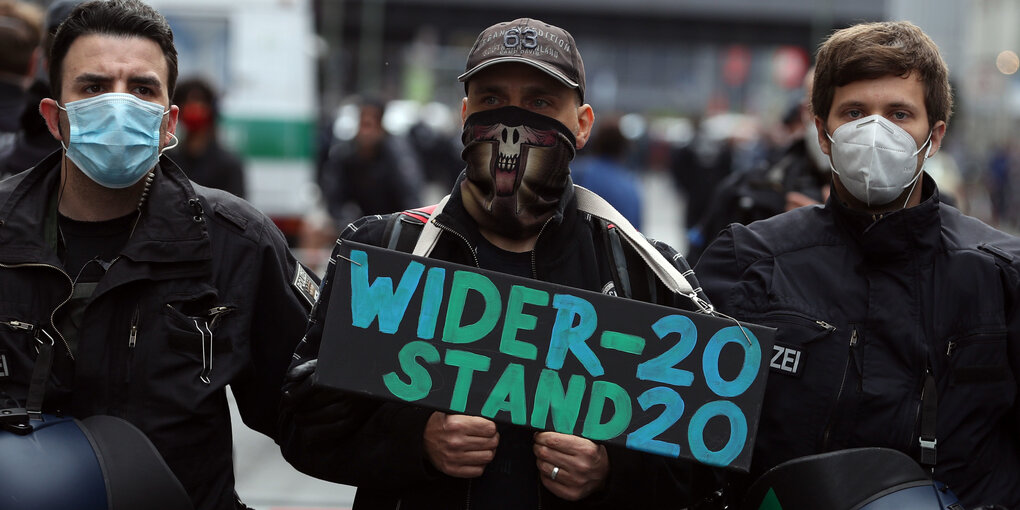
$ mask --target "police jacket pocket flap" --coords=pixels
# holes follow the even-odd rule
[[[1011,379],[1011,371],[1005,363],[1007,352],[1006,333],[1005,329],[995,329],[984,331],[978,331],[952,337],[946,344],[945,353],[948,359],[951,372],[951,385],[992,383],[1005,381]]]
[[[168,344],[171,349],[185,353],[201,361],[204,353],[218,354],[232,351],[232,344],[229,338],[217,335],[222,318],[236,309],[228,305],[215,305],[193,310],[193,304],[169,303],[164,308],[164,314],[167,318],[165,326],[168,332]]]

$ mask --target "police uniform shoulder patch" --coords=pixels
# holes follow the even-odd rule
[[[618,296],[615,286],[614,282],[610,279],[603,287],[601,291],[602,294],[612,296]]]
[[[307,301],[310,306],[315,304],[319,295],[319,287],[315,280],[307,271],[304,266],[297,262],[292,283],[293,286],[303,298]]]

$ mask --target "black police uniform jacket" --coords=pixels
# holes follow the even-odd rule
[[[42,331],[56,339],[53,369],[46,393],[44,411],[83,417],[98,414],[118,416],[132,422],[150,438],[200,510],[234,509],[231,428],[225,386],[230,384],[245,424],[275,439],[280,387],[293,350],[302,335],[311,303],[291,283],[306,274],[290,253],[283,237],[270,220],[245,202],[229,194],[195,185],[167,158],[162,158],[134,233],[100,281],[83,316],[74,359],[52,320],[71,296],[73,276],[65,272],[55,250],[56,210],[61,152],[56,152],[32,169],[0,182],[0,351],[5,363],[0,379],[0,391],[24,405]]]
[[[432,410],[409,405],[371,400],[350,394],[324,406],[309,402],[310,396],[286,397],[281,442],[284,455],[296,468],[315,477],[359,487],[353,507],[357,510],[399,508],[403,510],[470,508],[470,480],[446,476],[431,466],[424,449],[423,432]],[[577,210],[572,184],[561,198],[559,210],[542,230],[532,253],[533,278],[601,293],[611,281],[618,290],[622,283],[616,280],[595,219]],[[576,503],[565,502],[546,490],[538,479],[534,480],[542,508],[674,508],[688,497],[688,466],[679,462],[607,445],[610,467],[608,487]],[[477,223],[466,213],[459,193],[462,174],[447,204],[434,220],[443,231],[430,257],[477,267],[474,251],[480,238]],[[331,284],[338,265],[344,269],[349,262],[337,258],[336,248],[327,268],[319,300],[311,314],[307,334],[298,347],[292,367],[317,357],[330,298]],[[388,215],[359,218],[342,232],[338,244],[346,240],[377,246],[386,246]],[[632,294],[670,306],[688,307],[689,302],[667,291],[648,270],[640,271],[631,266]],[[653,244],[683,272],[689,268],[683,258],[664,243]],[[296,381],[284,386],[287,396],[296,393]],[[649,292],[648,282],[655,282],[654,299]],[[687,277],[697,289],[693,273]],[[512,499],[512,494],[498,496]]]
[[[994,503],[1020,509],[1020,429],[1018,425],[1017,391],[1020,357],[1020,241],[940,203],[934,181],[925,174],[921,205],[875,217],[847,209],[833,194],[825,205],[805,207],[746,226],[731,224],[702,256],[697,267],[703,286],[719,309],[736,317],[778,329],[764,403],[753,456],[752,475],[759,474],[781,462],[806,455],[854,447],[877,446],[898,449],[920,461],[921,399],[927,372],[933,374],[937,387],[935,480],[946,482],[967,507]]]

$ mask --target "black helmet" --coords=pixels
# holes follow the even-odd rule
[[[77,510],[122,510],[144,508],[151,510],[189,510],[193,508],[190,498],[146,436],[127,421],[109,416],[93,416],[80,421],[74,418],[43,415],[41,420],[22,420],[15,426],[0,427],[0,508],[50,510],[73,508]]]
[[[830,509],[835,510],[964,510],[955,496],[944,485],[933,482],[926,471],[907,455],[896,450],[884,448],[858,448],[803,457],[791,460],[772,468],[754,482],[744,499],[743,510],[759,510],[763,509],[788,510]]]

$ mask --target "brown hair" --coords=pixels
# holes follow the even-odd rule
[[[62,90],[62,69],[64,60],[72,43],[79,37],[91,34],[128,37],[138,37],[150,39],[160,46],[167,64],[168,71],[167,98],[173,98],[178,72],[178,58],[171,29],[165,18],[157,11],[140,0],[93,0],[76,6],[61,24],[54,37],[49,57],[49,75],[53,97],[59,100]]]
[[[952,112],[953,100],[948,77],[948,69],[933,40],[911,22],[888,22],[864,23],[836,31],[820,46],[817,54],[811,103],[812,112],[825,122],[829,114],[836,88],[857,81],[892,76],[908,77],[912,72],[917,72],[925,87],[925,105],[930,127],[940,120],[947,122]]]

